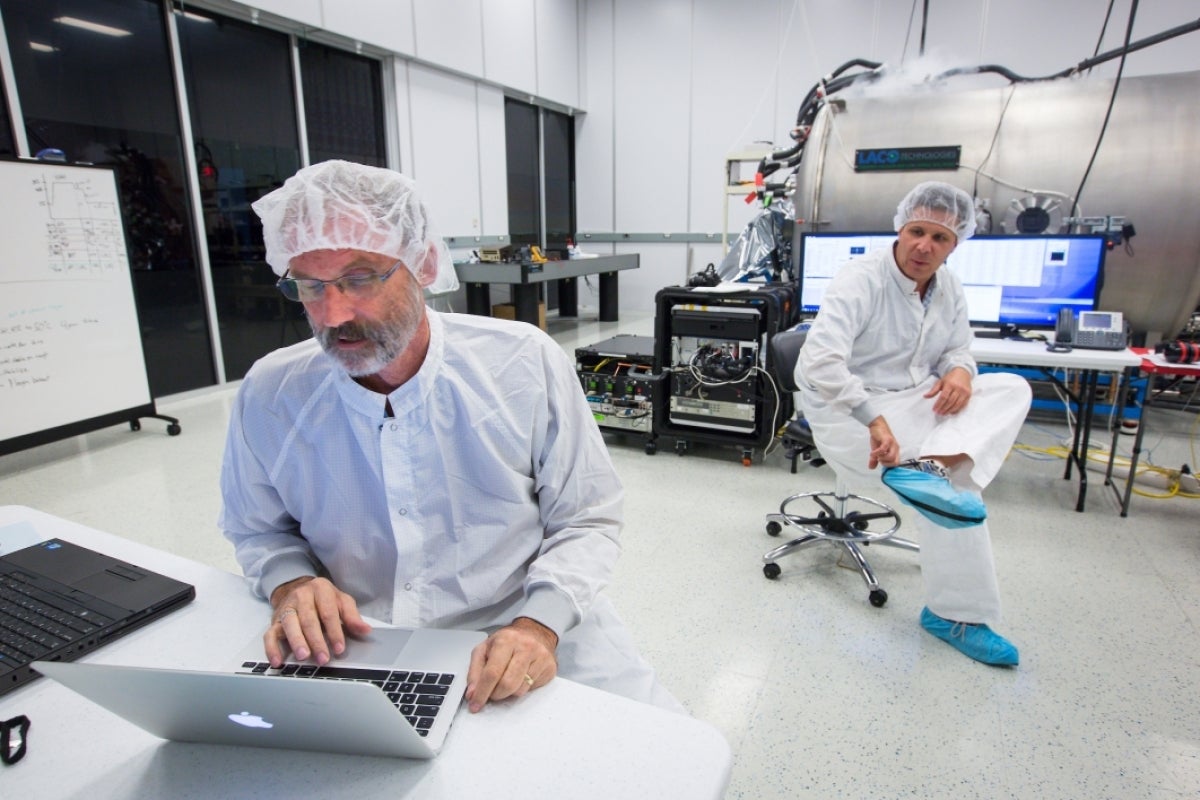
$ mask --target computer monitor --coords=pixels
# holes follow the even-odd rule
[[[1077,312],[1095,310],[1103,280],[1106,244],[1104,235],[1015,235],[980,235],[961,242],[942,267],[954,270],[964,285],[971,325],[978,327],[993,327],[1009,333],[1019,329],[1053,329],[1061,307],[1070,307]],[[803,314],[818,312],[824,292],[837,269],[849,259],[878,248],[892,246],[896,233],[803,233],[800,242],[800,308]]]

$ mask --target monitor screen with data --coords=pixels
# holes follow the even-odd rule
[[[961,242],[943,266],[954,270],[964,285],[971,323],[976,326],[1016,329],[1054,328],[1059,308],[1068,307],[1078,312],[1095,310],[1102,284],[1106,247],[1104,235],[1001,235],[979,236]],[[890,247],[897,236],[893,233],[803,233],[800,242],[800,305],[803,313],[817,313],[828,284],[839,267],[852,258],[882,247]]]

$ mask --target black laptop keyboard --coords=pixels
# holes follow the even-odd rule
[[[0,675],[47,656],[64,646],[96,632],[111,620],[61,597],[44,591],[11,575],[0,576]]]
[[[315,679],[342,680],[370,683],[380,688],[388,698],[422,736],[426,736],[442,706],[454,678],[453,674],[330,666],[319,666],[311,664],[286,663],[276,670],[266,662],[247,661],[242,664],[242,670],[254,674]]]

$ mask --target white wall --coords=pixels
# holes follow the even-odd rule
[[[803,97],[820,78],[856,57],[930,74],[952,66],[998,64],[1027,77],[1053,74],[1093,56],[1109,0],[1006,0],[931,0],[924,59],[918,60],[920,2],[910,30],[912,3],[884,0],[584,0],[583,47],[585,115],[577,120],[577,163],[580,230],[584,231],[720,233],[725,155],[757,141],[770,140],[780,149],[792,143],[788,135]],[[622,307],[652,311],[656,289],[676,284],[721,256],[719,244],[620,245],[621,249],[642,252],[642,270],[621,275]],[[1192,33],[1128,56],[1124,75],[1200,70],[1200,33]],[[1196,19],[1195,3],[1141,3],[1132,36],[1136,40]],[[1130,0],[1117,0],[1099,50],[1103,53],[1123,43]],[[731,201],[730,230],[734,237],[753,211]],[[1092,70],[1092,77],[1112,78],[1116,71],[1116,60]]]
[[[593,232],[719,234],[726,224],[723,211],[724,158],[730,153],[763,140],[786,148],[799,104],[819,79],[853,58],[877,61],[923,76],[951,67],[994,63],[1029,77],[1052,74],[1122,44],[1131,0],[1117,0],[1102,40],[1098,43],[1108,0],[930,0],[924,58],[918,59],[921,4],[891,0],[362,0],[253,0],[246,5],[210,0],[223,6],[252,7],[394,53],[401,168],[422,182],[444,235],[493,235],[507,233],[503,108],[504,91],[583,112],[576,115],[578,229]],[[720,243],[584,245],[594,252],[640,252],[643,268],[621,276],[621,307],[652,310],[654,293],[721,259]],[[1191,33],[1129,56],[1125,75],[1200,70],[1200,33]],[[1194,2],[1142,2],[1133,32],[1135,40],[1196,19]],[[756,211],[732,197],[727,225],[732,239]],[[1112,78],[1116,61],[1093,69],[1091,77]],[[595,295],[581,286],[580,305],[595,306]]]

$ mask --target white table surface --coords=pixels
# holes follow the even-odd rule
[[[1045,342],[977,337],[972,342],[971,353],[979,363],[1091,370],[1106,372],[1120,372],[1130,367],[1138,367],[1141,362],[1141,358],[1127,348],[1115,351],[1076,348],[1064,353],[1047,351]]]
[[[721,734],[705,722],[606,693],[560,678],[517,701],[491,704],[474,716],[462,708],[439,757],[424,761],[164,742],[50,680],[42,677],[0,698],[0,720],[23,714],[31,719],[27,756],[18,764],[0,768],[0,797],[37,799],[326,797],[586,799],[641,798],[719,798],[723,795],[731,770],[731,750]],[[231,657],[266,625],[268,606],[252,597],[242,577],[21,506],[1,506],[0,526],[32,524],[44,538],[60,537],[196,585],[196,599],[186,607],[85,657],[89,661],[217,670],[228,668]]]
[[[1104,350],[1077,348],[1064,352],[1048,351],[1047,342],[977,337],[972,340],[971,351],[977,363],[1001,366],[1034,367],[1053,370],[1066,369],[1082,371],[1089,376],[1093,387],[1098,373],[1119,374],[1130,368],[1140,366],[1141,358],[1127,347],[1121,350]],[[1081,421],[1075,430],[1075,436],[1064,474],[1065,479],[1070,479],[1072,466],[1078,467],[1078,489],[1076,511],[1084,511],[1088,481],[1086,468],[1095,403],[1095,394],[1085,389],[1083,398],[1072,395],[1080,410]],[[1109,458],[1110,473],[1115,450],[1110,449]],[[1105,485],[1114,486],[1106,477]],[[1125,502],[1122,513],[1128,507]]]

